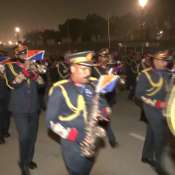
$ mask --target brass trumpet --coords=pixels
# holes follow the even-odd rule
[[[40,74],[45,74],[47,71],[47,65],[45,64],[40,64],[36,62],[32,62],[31,66],[31,70]]]

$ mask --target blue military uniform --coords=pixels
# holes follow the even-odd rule
[[[51,122],[57,123],[61,124],[64,128],[75,128],[78,132],[76,139],[72,141],[67,138],[61,138],[61,149],[66,167],[70,175],[89,175],[92,168],[94,164],[94,158],[87,158],[83,156],[80,149],[80,145],[85,137],[85,130],[86,124],[88,120],[88,112],[92,106],[92,100],[95,93],[94,86],[94,81],[84,84],[78,86],[71,80],[63,80],[54,84],[49,93],[49,98],[46,115],[46,119],[48,128],[51,128],[50,123]],[[105,100],[100,100],[100,109],[107,107],[107,104]]]
[[[38,97],[37,86],[37,82],[30,77],[26,77],[26,80],[19,84],[16,84],[12,83],[15,78],[18,74],[19,73],[24,71],[22,69],[16,61],[15,63],[12,63],[6,64],[6,73],[7,77],[8,85],[11,89],[10,99],[9,106],[9,110],[11,111],[14,118],[17,129],[19,135],[20,157],[20,167],[22,170],[23,174],[27,175],[29,174],[28,170],[29,166],[33,159],[38,128],[39,118],[38,114],[39,106]],[[31,71],[30,74],[32,75]]]
[[[167,128],[165,118],[163,115],[163,111],[159,108],[148,103],[146,102],[149,101],[157,102],[160,101],[165,101],[166,99],[167,92],[170,78],[170,76],[167,70],[160,70],[153,68],[146,68],[140,75],[137,83],[136,92],[136,98],[137,96],[140,100],[141,99],[145,98],[149,100],[143,101],[143,106],[147,121],[148,121],[147,126],[147,131],[142,156],[142,160],[148,162],[154,166],[156,170],[159,174],[163,174],[162,167],[162,156],[164,148],[166,144],[166,140]]]
[[[10,112],[8,110],[9,95],[10,91],[6,84],[7,81],[6,80],[5,66],[4,65],[5,63],[9,58],[5,52],[4,51],[0,51],[0,144],[6,143],[5,142],[5,137],[9,137],[10,136],[8,132],[9,128],[10,120]]]
[[[100,66],[102,65],[95,67],[95,65],[92,69],[92,76],[97,78],[98,79],[99,79],[101,75],[108,74],[108,72],[110,69],[112,65],[113,64],[109,64],[110,59],[109,50],[107,49],[101,49],[98,56],[98,61],[105,65],[104,66]],[[110,121],[105,127],[106,129],[108,140],[110,144],[112,147],[116,147],[118,144],[117,140],[112,129]],[[116,87],[114,87],[114,89],[112,91],[105,94],[105,98],[111,108],[116,102]]]
[[[5,141],[4,142],[4,137],[8,136],[9,125],[10,121],[10,112],[8,111],[8,107],[10,91],[8,87],[6,85],[5,76],[4,78],[5,74],[0,74],[0,143],[4,143]]]
[[[105,127],[106,129],[107,136],[110,144],[112,147],[116,147],[118,144],[117,140],[111,126],[111,125],[110,121],[109,123],[104,123],[108,125]],[[111,92],[107,92],[109,93],[105,94],[105,98],[111,108],[113,108],[111,107],[115,104],[116,98],[116,89],[114,88],[115,89]],[[106,74],[107,74],[107,70],[101,67],[93,67],[92,70],[92,76],[97,78],[99,79],[101,75]]]

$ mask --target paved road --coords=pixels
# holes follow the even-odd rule
[[[139,109],[131,102],[127,100],[126,93],[118,93],[117,101],[117,105],[113,108],[113,114],[112,125],[120,144],[119,148],[113,150],[108,144],[106,148],[102,150],[92,171],[92,175],[156,175],[156,174],[151,167],[147,165],[140,162],[141,152],[143,144],[145,131],[145,124],[139,121]],[[40,118],[40,125],[38,138],[36,147],[36,151],[35,160],[38,164],[38,169],[31,171],[32,175],[67,175],[61,156],[59,145],[49,138],[46,131],[44,120],[44,114],[42,114]],[[11,137],[7,139],[7,143],[4,145],[0,145],[0,175],[20,175],[20,171],[17,165],[18,155],[18,150],[17,135],[13,120],[12,121],[10,130],[11,134]],[[171,173],[171,175],[175,175],[175,166],[172,162],[168,155],[168,149],[165,158],[165,162],[168,169]]]

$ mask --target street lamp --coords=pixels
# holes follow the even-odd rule
[[[146,34],[145,31],[146,33],[145,28],[145,8],[148,2],[148,0],[138,0],[138,3],[141,8],[140,15],[140,39],[144,42],[146,38],[145,39],[146,36]],[[145,46],[142,46],[142,53],[143,51],[143,47]]]
[[[18,27],[15,27],[14,30],[15,30],[16,40],[19,41],[19,34],[21,31],[22,30]]]
[[[148,2],[148,0],[138,0],[139,2],[140,7],[144,8],[147,4]]]
[[[110,18],[108,14],[107,19],[107,25],[108,29],[107,27],[108,35],[108,47],[110,50],[111,44],[110,31]]]
[[[8,42],[8,43],[10,46],[14,44],[13,43],[10,39]]]

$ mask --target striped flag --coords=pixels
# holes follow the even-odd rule
[[[46,50],[28,50],[27,55],[25,59],[27,60],[31,60],[40,61],[44,59],[45,51]]]
[[[107,93],[112,91],[115,87],[119,78],[119,77],[118,75],[110,74],[105,74],[107,75],[102,75],[99,80],[96,88],[96,92],[99,93]]]

